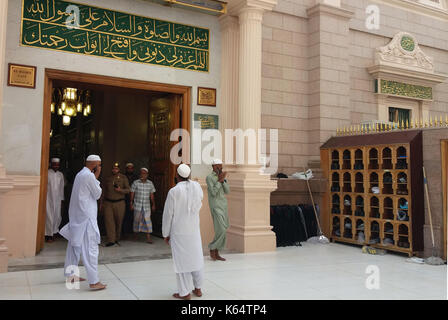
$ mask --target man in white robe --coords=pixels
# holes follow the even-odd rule
[[[172,254],[177,281],[178,291],[173,297],[186,300],[191,299],[190,291],[198,297],[202,296],[201,288],[203,280],[203,272],[204,260],[200,230],[199,213],[202,204],[203,194],[201,186],[197,182],[189,180],[191,170],[189,166],[182,164],[177,168],[177,185],[169,190],[165,204],[162,223],[162,231],[165,242],[171,246]]]
[[[79,274],[73,274],[77,267],[81,256],[86,270],[88,281],[92,290],[98,290],[105,289],[106,285],[102,284],[99,280],[98,273],[98,255],[99,251],[100,235],[97,222],[97,201],[100,197],[102,193],[98,179],[101,172],[101,160],[99,156],[95,155],[90,155],[87,159],[85,167],[76,175],[73,186],[69,209],[69,222],[60,230],[60,234],[65,237],[68,241],[64,271],[65,276],[72,282],[86,280],[82,278],[79,278]]]
[[[56,235],[59,231],[59,227],[62,221],[61,208],[62,201],[64,200],[64,178],[63,173],[59,171],[60,165],[60,158],[51,158],[51,167],[48,172],[47,198],[46,205],[46,214],[45,237],[47,242],[53,242],[55,233]]]

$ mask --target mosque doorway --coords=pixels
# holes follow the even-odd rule
[[[162,211],[167,192],[174,184],[175,167],[170,160],[170,149],[177,141],[170,141],[171,131],[177,128],[189,129],[190,117],[190,87],[156,83],[47,69],[45,75],[45,93],[44,97],[40,197],[39,201],[38,232],[36,244],[36,255],[45,247],[45,232],[48,171],[50,159],[55,157],[60,158],[60,169],[65,178],[65,200],[62,210],[62,227],[68,220],[68,207],[74,179],[77,173],[83,168],[86,157],[90,154],[98,154],[102,159],[102,172],[99,180],[103,180],[112,174],[111,170],[114,163],[119,162],[121,173],[125,173],[126,163],[133,162],[137,175],[141,166],[149,169],[149,179],[153,181],[157,191],[155,195],[156,211],[152,213],[153,235],[161,236]],[[75,105],[77,114],[67,119],[66,112],[59,110],[64,93],[74,92],[82,106]],[[99,212],[99,223],[101,235],[105,235],[104,223]],[[188,150],[184,150],[184,157],[188,156]]]

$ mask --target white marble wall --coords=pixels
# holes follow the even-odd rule
[[[182,9],[170,8],[146,1],[136,0],[87,0],[80,1],[92,5],[144,16],[207,28],[210,30],[210,64],[208,73],[189,71],[130,62],[124,62],[98,57],[20,46],[20,34],[22,1],[14,0],[9,0],[7,32],[7,42],[5,62],[37,66],[36,89],[17,88],[4,85],[3,106],[3,114],[0,137],[0,154],[3,154],[3,163],[8,174],[40,175],[42,116],[44,85],[44,69],[48,68],[126,78],[188,86],[192,86],[192,118],[195,113],[219,114],[219,104],[216,108],[197,106],[197,86],[217,88],[217,94],[220,95],[220,72],[221,50],[220,27],[217,17]],[[209,166],[193,166],[193,176],[204,177],[209,170]]]

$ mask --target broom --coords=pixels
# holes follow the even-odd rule
[[[429,217],[431,234],[432,244],[432,256],[425,259],[425,263],[431,265],[442,265],[445,263],[444,262],[441,258],[436,255],[436,251],[434,238],[434,234],[432,220],[432,216],[430,206],[430,200],[428,190],[427,180],[424,166],[423,169],[424,180],[425,190],[425,194],[426,194]]]
[[[303,167],[304,172],[298,172],[292,175],[295,178],[301,179],[306,181],[312,204],[315,216],[317,223],[319,235],[315,236],[308,239],[307,242],[311,242],[324,244],[328,244],[329,242],[328,238],[323,235],[320,225],[319,218],[317,214],[316,209],[314,202],[313,196],[311,190],[308,180],[312,178],[313,176],[312,172],[309,168],[306,172],[304,167]]]

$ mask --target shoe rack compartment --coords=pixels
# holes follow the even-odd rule
[[[423,193],[423,184],[420,178],[422,164],[421,147],[417,140],[422,138],[415,134],[407,136],[415,138],[417,142],[404,138],[402,143],[367,145],[359,144],[348,147],[346,142],[342,147],[333,146],[327,149],[327,166],[329,183],[328,200],[328,208],[331,240],[359,244],[367,244],[389,250],[406,253],[410,256],[417,251],[423,250],[422,245],[423,216],[421,208]],[[333,137],[338,142],[348,137]],[[415,230],[422,230],[416,235]],[[385,137],[381,138],[385,141],[389,140]],[[358,137],[349,137],[353,140]],[[361,135],[359,141],[363,141]],[[414,218],[414,212],[418,213]]]

